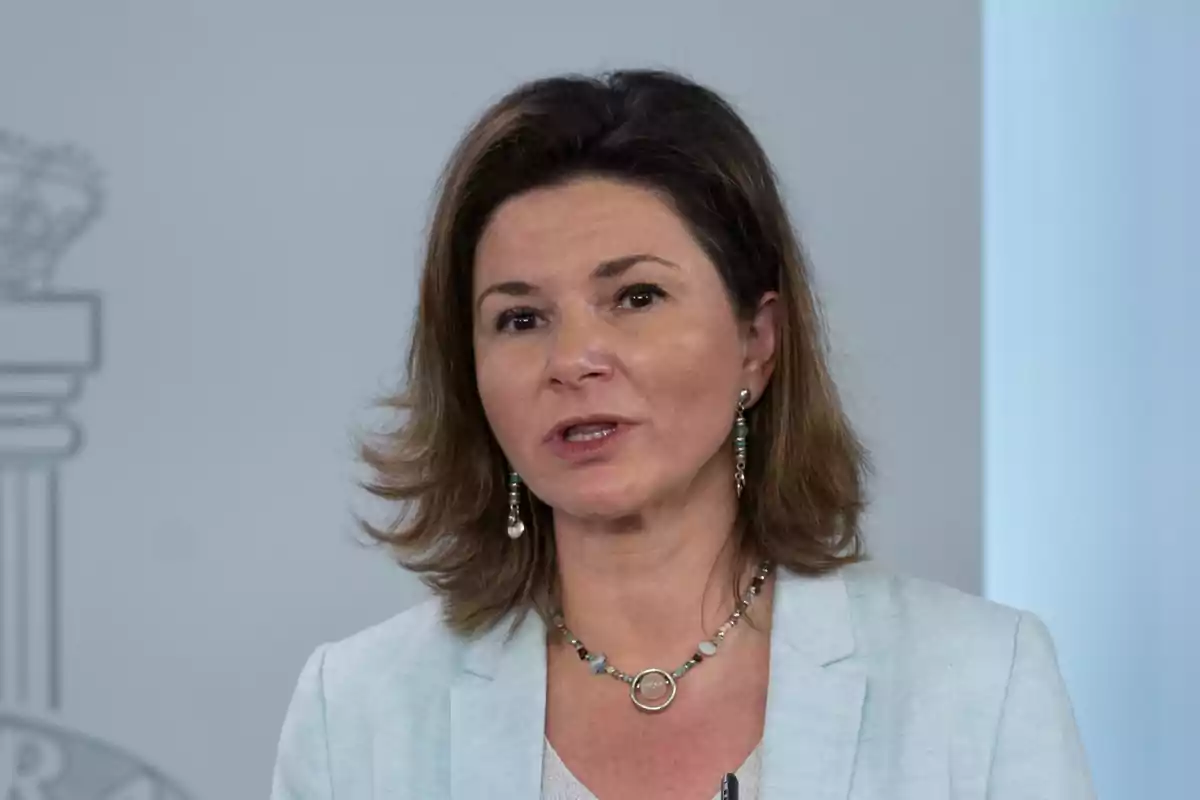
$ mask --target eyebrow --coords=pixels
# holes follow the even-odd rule
[[[636,253],[605,260],[601,262],[591,271],[590,278],[594,280],[609,279],[620,276],[638,263],[651,262],[677,269],[679,268],[676,263],[650,253]],[[491,294],[502,294],[507,296],[520,297],[536,295],[540,291],[537,286],[525,281],[507,281],[491,285],[480,294],[476,301],[476,313],[481,306],[484,299]]]

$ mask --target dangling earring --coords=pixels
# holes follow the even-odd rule
[[[521,479],[518,473],[510,470],[508,477],[509,501],[509,511],[507,529],[508,536],[514,540],[520,538],[526,529],[520,517],[520,493]]]
[[[746,482],[745,474],[748,432],[748,426],[745,416],[746,404],[751,400],[751,392],[747,389],[742,389],[739,394],[734,431],[735,463],[735,484],[737,495],[740,498],[744,490]]]

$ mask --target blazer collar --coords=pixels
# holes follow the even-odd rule
[[[762,800],[804,797],[810,800],[843,800],[849,794],[865,691],[865,676],[847,660],[855,648],[846,583],[839,574],[808,578],[781,569],[774,591],[770,672],[760,787]],[[467,644],[461,672],[451,692],[451,792],[453,800],[498,796],[532,800],[540,795],[544,733],[546,678],[546,628],[540,617],[531,611],[514,630],[505,621]]]
[[[772,627],[770,678],[764,734],[760,796],[765,800],[800,797],[810,800],[843,800],[850,794],[866,685],[865,675],[847,659],[854,653],[855,647],[847,586],[840,572],[820,577],[807,577],[781,570],[775,588]]]
[[[540,796],[544,731],[546,680],[546,629],[540,617],[531,611],[513,630],[509,618],[467,644],[462,670],[451,691],[450,726],[450,778],[452,800],[474,800],[481,797],[501,797],[532,800]]]

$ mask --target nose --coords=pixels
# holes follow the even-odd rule
[[[578,388],[589,382],[609,378],[613,372],[611,346],[605,333],[603,322],[587,311],[560,314],[552,332],[547,367],[550,383],[557,387]]]

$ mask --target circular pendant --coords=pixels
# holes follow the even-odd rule
[[[677,686],[676,679],[667,671],[656,668],[649,668],[637,674],[630,683],[630,697],[632,701],[640,710],[648,712],[657,712],[666,709],[673,701],[677,692]]]

